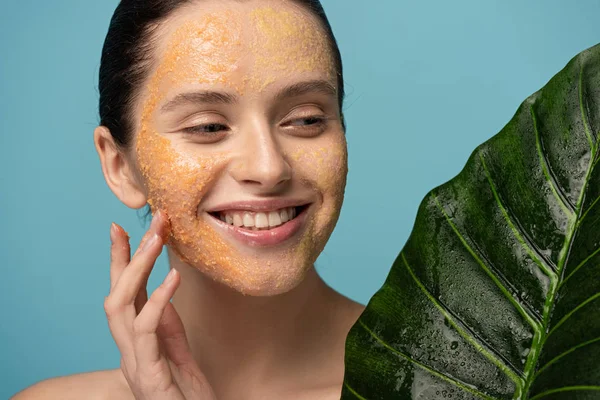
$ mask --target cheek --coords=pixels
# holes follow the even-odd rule
[[[315,233],[324,235],[328,238],[337,222],[340,214],[344,196],[348,169],[347,164],[347,153],[345,140],[342,147],[340,144],[335,150],[327,150],[322,156],[322,168],[317,176],[318,182],[324,189],[323,213],[321,221],[317,221],[317,226],[324,232],[317,232]]]
[[[169,211],[176,211],[190,213],[205,193],[205,189],[215,175],[213,171],[219,162],[213,158],[196,158],[179,153],[172,148],[169,140],[156,134],[143,131],[139,134],[137,150],[138,154],[138,163],[148,189],[148,202],[154,211],[159,208]],[[177,215],[170,215],[171,218]]]
[[[192,265],[203,265],[214,274],[219,265],[224,266],[229,276],[237,276],[239,271],[231,266],[230,248],[198,212],[198,206],[206,193],[228,163],[227,155],[213,154],[205,156],[193,156],[180,153],[173,148],[169,140],[154,133],[141,132],[138,142],[138,161],[148,189],[148,200],[153,212],[160,209],[167,214],[171,227],[169,244],[182,260]]]
[[[346,182],[347,168],[347,147],[344,134],[340,133],[321,142],[316,146],[308,148],[304,147],[298,149],[291,154],[291,158],[296,165],[298,170],[302,171],[301,178],[307,181],[322,193],[325,201],[342,197]]]
[[[329,234],[337,221],[343,200],[348,169],[347,162],[347,147],[344,134],[340,133],[313,148],[302,148],[295,151],[291,156],[298,169],[303,170],[301,178],[310,186],[321,193],[323,202],[321,208],[315,217],[314,226],[315,234]]]
[[[156,134],[143,130],[139,135],[137,148],[138,156],[138,163],[148,191],[148,202],[153,212],[160,209],[166,212],[171,223],[173,237],[187,243],[185,231],[192,229],[197,222],[198,206],[210,186],[228,161],[222,154],[216,154],[204,156],[194,156],[179,152],[173,148],[169,140]]]
[[[322,202],[316,212],[308,223],[308,230],[297,247],[290,253],[290,259],[307,260],[311,266],[315,261],[324,248],[338,220],[343,201],[347,171],[347,148],[344,135],[341,134],[312,148],[301,148],[291,154],[291,158],[301,173],[300,179],[308,186],[319,192],[322,196]]]

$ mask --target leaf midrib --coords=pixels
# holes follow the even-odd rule
[[[598,149],[598,140],[594,144],[589,131],[588,118],[583,106],[583,62],[580,67],[578,83],[578,91],[579,105],[585,132],[591,148],[591,155],[583,186],[582,187],[575,208],[575,214],[569,216],[569,230],[559,254],[558,270],[557,275],[560,278],[551,282],[550,290],[545,303],[542,324],[542,336],[538,346],[532,346],[532,351],[530,352],[531,362],[528,360],[526,368],[524,369],[525,379],[525,384],[523,392],[527,395],[536,375],[532,373],[537,365],[541,351],[549,334],[548,330],[551,310],[556,300],[557,290],[559,286],[570,251],[575,234],[579,228],[579,224],[577,222],[581,216],[582,206],[591,175],[597,162],[595,159]]]

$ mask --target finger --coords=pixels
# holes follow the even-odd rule
[[[151,232],[155,225],[157,229],[156,231],[162,238],[164,243],[166,243],[168,236],[170,232],[170,224],[166,215],[162,210],[158,210],[153,216],[150,228],[146,234],[142,239],[134,255],[135,258],[135,255],[142,251],[146,243],[151,237]],[[154,224],[158,223],[158,225]]]
[[[135,315],[129,315],[134,311],[131,306],[126,307],[115,302],[113,297],[109,295],[105,298],[104,307],[109,326],[110,332],[121,354],[124,361],[127,365],[129,371],[135,371],[135,357],[133,349],[133,338],[132,325]]]
[[[160,349],[160,345],[157,333],[157,329],[165,309],[178,286],[179,280],[179,276],[176,270],[172,269],[167,276],[164,281],[152,294],[134,322],[133,327],[134,336],[133,341],[136,363],[141,368],[153,365],[160,361],[162,357]]]
[[[113,223],[110,230],[111,243],[110,284],[110,289],[113,289],[123,271],[130,261],[130,253],[129,236],[122,227],[117,224]]]
[[[148,299],[147,291],[147,287],[149,276],[149,274],[144,280],[138,293],[134,301],[135,311],[136,309],[136,316],[141,311]],[[135,253],[139,252],[141,248],[143,248],[149,237],[147,234],[142,240],[138,249]],[[166,243],[166,234],[167,236],[169,225],[166,230],[167,231],[163,231],[164,235],[161,235],[165,241],[162,243]],[[166,224],[168,225],[168,219]]]
[[[111,334],[124,359],[130,360],[134,360],[131,341],[132,335],[130,326],[125,323],[126,319],[125,315],[126,311],[121,304],[117,304],[113,295],[115,286],[130,260],[130,253],[129,236],[122,227],[114,223],[111,226],[111,252],[110,281],[111,287],[109,296],[105,297],[104,307]]]
[[[177,366],[187,365],[194,362],[190,347],[188,342],[183,324],[181,319],[171,302],[167,304],[157,329],[157,334],[167,356]]]
[[[149,277],[150,276],[146,277],[142,283],[141,287],[134,301],[135,311],[136,309],[136,315],[140,315],[139,314],[148,300],[147,291],[147,286]]]
[[[123,269],[120,276],[110,294],[105,300],[105,309],[111,333],[124,358],[128,364],[131,364],[130,370],[136,370],[135,356],[133,346],[133,323],[137,315],[133,302],[133,298],[139,291],[139,284],[132,288],[131,284],[133,273],[145,265],[147,271],[143,280],[147,281],[148,276],[156,258],[163,248],[158,241],[154,241],[153,246],[147,247],[145,251],[140,252],[136,262],[135,258]],[[160,231],[163,217],[159,211],[153,225],[158,225],[158,231]],[[147,244],[153,244],[146,239],[155,235],[156,227],[152,226],[145,236]],[[145,297],[145,285],[141,297]],[[129,289],[130,293],[123,293]]]
[[[121,275],[112,294],[116,297],[116,300],[122,304],[134,304],[134,301],[141,289],[142,284],[146,282],[158,256],[160,255],[164,241],[163,237],[168,225],[163,213],[157,213],[147,234],[148,237],[141,248],[136,252],[128,266]]]

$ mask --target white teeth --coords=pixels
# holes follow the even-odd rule
[[[289,218],[288,214],[287,209],[282,209],[280,212],[280,218],[282,223],[288,222]]]
[[[279,212],[273,211],[269,213],[268,218],[268,222],[270,227],[273,227],[278,226],[282,224],[281,218]]]
[[[247,213],[245,213],[243,219],[243,225],[247,227],[254,227],[255,225],[255,220],[251,214]]]
[[[273,228],[281,225],[296,217],[296,211],[294,207],[290,207],[275,211],[271,211],[267,213],[263,212],[253,213],[255,212],[224,212],[219,214],[219,219],[228,224],[238,227],[245,227],[254,230],[268,228]]]
[[[233,216],[233,225],[239,227],[243,225],[243,220],[240,214],[236,213]]]
[[[255,217],[255,226],[258,228],[264,228],[269,226],[269,222],[266,214],[264,213],[257,213]]]

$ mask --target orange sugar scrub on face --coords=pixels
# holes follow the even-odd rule
[[[209,154],[199,157],[175,150],[170,140],[157,132],[153,120],[157,107],[165,98],[170,89],[184,83],[196,83],[221,84],[229,86],[235,81],[233,73],[237,68],[236,62],[239,58],[241,27],[230,11],[219,14],[209,14],[200,20],[186,22],[171,35],[164,55],[147,86],[148,93],[143,107],[140,130],[137,136],[136,147],[137,161],[148,190],[148,201],[153,213],[160,208],[165,211],[171,223],[169,242],[173,248],[184,261],[193,265],[201,263],[214,271],[217,265],[229,266],[228,248],[212,230],[203,226],[197,216],[196,208],[211,181],[228,161],[224,154]],[[214,252],[186,251],[186,249],[198,247],[198,243],[209,244]],[[227,275],[234,275],[240,271],[231,267]]]
[[[334,64],[330,52],[329,44],[320,26],[313,21],[302,10],[284,10],[271,7],[261,7],[253,10],[250,14],[252,33],[251,49],[254,56],[253,73],[244,80],[254,91],[261,91],[281,77],[295,74],[326,70],[335,78]]]
[[[299,147],[289,155],[297,163],[309,166],[307,174],[314,181],[310,184],[329,194],[323,197],[322,211],[314,217],[314,221],[311,221],[311,234],[303,237],[299,247],[296,252],[300,254],[308,252],[321,253],[338,220],[343,201],[348,169],[348,158],[346,141],[344,135],[337,135],[332,138],[327,147],[310,148]]]
[[[335,75],[327,43],[316,22],[291,7],[281,10],[267,7],[231,10],[218,8],[209,13],[187,12],[169,21],[157,48],[155,66],[142,97],[140,126],[135,139],[136,160],[147,190],[147,197],[153,213],[160,209],[168,216],[171,229],[168,244],[181,260],[212,278],[245,294],[271,295],[287,291],[299,283],[324,247],[337,221],[343,197],[347,167],[346,142],[341,128],[282,151],[292,169],[295,183],[309,189],[317,202],[300,235],[291,239],[283,246],[259,249],[241,245],[225,235],[204,208],[206,196],[226,198],[230,201],[244,200],[253,196],[240,182],[233,192],[219,192],[220,184],[233,181],[234,171],[246,163],[238,157],[251,157],[236,135],[247,135],[252,133],[234,131],[227,143],[227,152],[213,144],[202,145],[181,139],[181,132],[160,132],[159,109],[170,94],[199,86],[206,90],[229,90],[241,95],[259,96],[271,84],[305,72],[317,74],[323,79]]]

